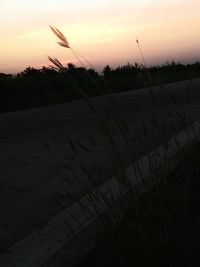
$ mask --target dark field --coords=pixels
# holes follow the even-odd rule
[[[200,120],[200,78],[192,79],[200,76],[200,63],[185,66],[173,62],[161,67],[154,67],[147,69],[137,65],[133,66],[129,65],[112,70],[108,67],[104,68],[103,76],[92,70],[87,70],[70,65],[64,71],[60,72],[50,69],[37,70],[29,68],[15,77],[8,75],[0,74],[0,82],[2,91],[0,122],[1,127],[0,138],[1,155],[0,159],[1,177],[1,186],[0,193],[1,203],[0,210],[2,217],[0,228],[1,238],[0,246],[1,254],[10,260],[10,247],[41,227],[92,189],[111,178],[120,176],[121,172],[140,157],[149,152],[178,132],[194,122]],[[196,204],[191,200],[185,204],[186,196],[179,191],[180,187],[185,192],[187,179],[192,167],[198,173],[199,151],[191,151],[194,160],[190,161],[184,170],[180,167],[168,180],[167,188],[161,183],[159,187],[159,193],[166,205],[163,211],[158,200],[157,192],[153,190],[141,196],[141,215],[135,220],[135,210],[130,210],[121,225],[113,226],[109,238],[100,241],[99,246],[86,261],[86,266],[129,266],[133,263],[133,254],[136,264],[141,259],[145,265],[155,260],[164,267],[164,261],[170,264],[174,259],[180,263],[181,252],[185,253],[188,249],[192,250],[197,241],[196,229],[193,224],[199,221],[197,213],[189,229],[181,216],[184,212],[187,221],[191,219],[194,213]],[[87,99],[82,98],[77,91],[78,85],[86,93]],[[168,208],[172,203],[171,197],[176,198],[178,204]],[[130,226],[134,220],[133,226],[141,227],[139,234],[144,236],[138,236],[137,229]],[[187,240],[191,235],[192,245],[188,248]],[[181,236],[181,232],[189,231],[188,235]],[[184,172],[188,176],[180,180]],[[181,212],[180,216],[176,212],[179,207]],[[185,259],[189,262],[189,253]],[[104,247],[108,250],[109,255],[105,252]],[[123,224],[127,231],[123,232]],[[132,255],[132,245],[135,251]],[[157,248],[160,254],[157,258]],[[123,252],[118,258],[119,251]],[[149,198],[152,203],[149,207]],[[16,266],[22,267],[19,262]],[[170,82],[184,80],[176,83]],[[172,232],[175,239],[171,238]],[[194,232],[190,231],[193,226]],[[168,195],[169,191],[174,193]],[[177,249],[177,254],[173,251]],[[172,242],[176,239],[177,243]],[[102,256],[103,260],[99,261]]]

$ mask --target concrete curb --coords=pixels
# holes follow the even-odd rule
[[[90,228],[97,218],[96,207],[101,211],[106,210],[105,197],[108,201],[119,200],[127,193],[127,188],[114,178],[113,178],[94,190],[89,194],[85,196],[68,208],[53,218],[41,229],[35,231],[11,247],[8,253],[1,256],[0,259],[0,265],[3,267],[24,267],[59,266],[45,264],[61,249],[68,246],[71,251],[71,245],[67,246],[75,239],[76,239],[86,231],[90,231]],[[148,190],[144,185],[144,183],[152,172],[175,155],[182,149],[192,142],[194,142],[200,134],[200,123],[196,122],[185,130],[180,132],[168,141],[166,145],[162,145],[143,157],[137,162],[127,168],[126,173],[128,182],[135,187],[141,192]],[[73,255],[85,254],[88,252],[73,251]],[[155,181],[149,180],[147,185],[152,187]],[[68,266],[73,265],[75,259],[69,259],[69,264]],[[95,199],[95,203],[91,203],[91,199]],[[76,249],[80,250],[79,245]]]

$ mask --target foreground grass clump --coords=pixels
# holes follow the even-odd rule
[[[148,142],[150,147],[152,138],[156,140],[153,144],[158,141],[167,146],[169,137],[177,134],[180,130],[185,128],[188,122],[185,110],[182,111],[181,106],[173,94],[164,95],[165,98],[169,98],[169,107],[158,113],[159,107],[154,91],[148,86],[154,84],[154,79],[150,72],[145,66],[143,69],[143,75],[140,75],[141,80],[146,88],[149,97],[148,102],[149,107],[147,117],[150,119],[140,127],[139,135],[136,134],[136,129],[134,121],[126,116],[121,111],[115,100],[112,96],[108,95],[108,106],[106,106],[107,117],[109,113],[112,118],[108,123],[100,114],[95,103],[90,97],[84,89],[70,73],[67,75],[72,82],[75,90],[78,96],[83,99],[99,123],[99,129],[102,133],[103,139],[109,148],[113,158],[113,168],[117,167],[118,181],[127,191],[131,196],[132,204],[132,208],[125,213],[126,207],[124,210],[125,216],[121,216],[118,212],[116,199],[112,193],[108,196],[107,191],[103,195],[99,190],[97,196],[91,197],[90,201],[96,209],[97,216],[101,224],[98,229],[100,238],[97,245],[91,254],[81,266],[176,266],[181,264],[196,262],[196,255],[195,251],[197,242],[194,223],[191,219],[191,211],[190,207],[192,202],[189,185],[191,180],[185,175],[190,167],[189,163],[183,165],[186,169],[182,170],[181,164],[171,176],[165,177],[160,184],[147,193],[139,194],[139,190],[130,184],[125,170],[127,165],[127,160],[121,152],[119,148],[119,143],[123,144],[123,151],[125,146],[128,148],[130,163],[137,162],[140,156],[139,148],[144,147],[144,141],[141,146],[141,137]],[[94,180],[94,173],[90,173],[84,165],[85,156],[80,157],[81,153],[76,151],[73,140],[69,141],[74,154],[74,161],[82,170],[87,178],[95,189],[99,186],[99,179]],[[66,48],[71,49],[67,40],[61,32],[55,28],[51,28],[56,35],[62,42],[57,43]],[[57,58],[49,58],[54,68],[60,71],[64,71],[64,67]],[[95,86],[97,91],[100,89],[94,78],[86,70],[85,73],[89,81]],[[107,77],[104,81],[108,88],[111,88],[109,80],[112,71],[107,67],[106,72]],[[73,54],[79,59],[82,65],[83,57],[72,50]],[[96,201],[99,197],[102,201],[104,205],[103,213],[100,207],[100,202]],[[140,166],[138,166],[139,173],[142,177],[142,172]],[[190,151],[189,155],[193,155],[195,151]],[[136,64],[136,73],[138,74],[138,67]],[[73,173],[76,168],[70,168]],[[165,94],[164,89],[159,92]],[[196,163],[199,167],[200,160]],[[200,159],[198,148],[198,159]],[[166,158],[166,169],[168,163]]]
[[[130,208],[121,224],[117,227],[113,228],[112,232],[98,242],[96,246],[86,260],[79,266],[83,267],[98,266],[96,267],[119,266],[199,266],[200,257],[199,253],[200,229],[200,215],[199,211],[200,205],[200,143],[195,147],[190,149],[170,176],[166,177],[158,186],[158,188],[154,188],[140,197],[140,210],[135,210],[134,208]]]

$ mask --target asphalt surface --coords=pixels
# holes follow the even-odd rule
[[[149,151],[159,143],[161,132],[165,130],[163,122],[170,120],[170,112],[174,114],[186,114],[185,119],[187,124],[200,119],[200,79],[171,84],[162,87],[153,87],[151,91],[143,89],[107,96],[94,98],[87,103],[83,101],[78,101],[46,107],[4,114],[0,114],[0,217],[0,252],[4,253],[11,245],[20,240],[35,229],[45,224],[50,218],[58,213],[65,207],[70,205],[79,197],[84,194],[90,189],[91,185],[85,171],[81,169],[85,166],[94,179],[102,180],[118,173],[118,169],[116,156],[118,152],[125,165],[134,160],[131,147],[133,145],[135,150],[141,155]],[[157,122],[152,119],[152,114],[158,118],[160,126],[156,126]],[[109,138],[113,139],[117,149],[117,153],[113,147]],[[174,124],[178,127],[179,121],[175,120]],[[126,128],[122,123],[126,122]],[[117,122],[121,126],[116,126]]]

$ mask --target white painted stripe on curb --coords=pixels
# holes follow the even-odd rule
[[[101,196],[108,198],[108,200],[121,198],[128,191],[114,178],[112,178],[96,189],[50,220],[42,229],[38,229],[10,248],[8,253],[0,257],[0,265],[3,267],[39,267],[49,259],[73,238],[81,232],[97,218],[97,214],[94,205],[91,204],[90,198],[96,196],[96,202],[99,208],[103,210],[106,208]],[[126,174],[129,181],[132,185],[138,185],[155,168],[174,155],[182,148],[192,141],[198,136],[200,135],[200,123],[198,121],[169,140],[166,146],[162,145],[143,157],[137,162],[126,169]],[[141,177],[140,167],[143,172]]]

